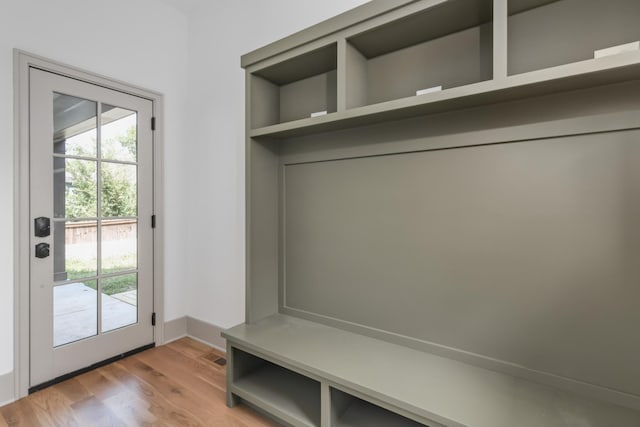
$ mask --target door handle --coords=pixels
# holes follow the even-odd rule
[[[38,258],[45,258],[49,257],[50,253],[50,245],[47,243],[40,243],[36,245],[35,250],[35,256]]]
[[[34,220],[34,233],[36,237],[46,237],[50,235],[50,219],[46,217],[39,217]]]

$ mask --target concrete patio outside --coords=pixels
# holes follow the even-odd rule
[[[96,335],[98,330],[97,313],[97,291],[82,283],[67,284],[54,287],[54,314],[53,319],[54,343],[56,347]],[[102,293],[102,331],[105,332],[137,323],[137,291],[133,290],[110,296]]]

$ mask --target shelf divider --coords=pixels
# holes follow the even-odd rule
[[[507,60],[508,48],[507,36],[508,28],[508,0],[494,0],[493,5],[493,78],[496,82],[507,77],[508,73],[508,64]]]

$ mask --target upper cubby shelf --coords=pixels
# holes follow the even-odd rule
[[[493,77],[492,60],[493,38],[493,15],[492,0],[451,0],[356,35],[347,39],[346,77],[347,82],[346,107],[351,108],[414,96],[419,91],[433,92],[489,80]]]
[[[273,65],[274,55],[269,58],[268,66],[250,71],[251,111],[250,137],[288,137],[323,132],[529,97],[638,79],[640,34],[640,0],[506,0],[506,8],[494,11],[494,0],[424,0],[403,3],[391,20],[384,20],[378,25],[366,22],[326,36],[324,46],[321,39],[314,41],[315,49],[291,58],[291,52],[282,52],[287,59]],[[631,43],[630,52],[608,52],[603,58],[597,51]]]
[[[583,61],[511,76],[499,81],[488,81],[456,88],[423,96],[417,96],[356,108],[322,117],[310,118],[252,130],[248,136],[255,138],[263,137],[280,138],[299,136],[344,129],[429,114],[437,113],[542,95],[634,80],[640,78],[640,51],[635,51],[602,58]]]
[[[337,47],[335,43],[329,45],[254,72],[250,78],[252,99],[251,104],[252,129],[301,119],[307,117],[314,113],[324,112],[329,113],[336,111],[336,100],[337,82],[336,77],[337,55]]]

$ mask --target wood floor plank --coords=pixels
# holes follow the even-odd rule
[[[126,391],[122,391],[102,401],[111,411],[115,413],[130,427],[141,427],[167,425],[160,422],[158,418],[149,411],[149,406],[143,401],[136,396]]]
[[[53,387],[48,388],[28,396],[33,408],[37,408],[37,415],[40,420],[44,419],[44,414],[48,414],[51,423],[56,426],[67,427],[81,427],[82,425],[75,416],[70,407],[72,403],[67,397]]]
[[[226,413],[230,410],[226,406],[226,378],[223,371],[222,373],[200,359],[196,360],[187,357],[168,347],[161,347],[137,356],[140,359],[153,368],[166,374],[171,380],[176,382],[188,389],[195,390],[199,396],[215,396],[215,413]],[[254,412],[243,407],[239,407],[233,414],[234,418],[246,424],[253,425],[276,426],[272,422],[266,421],[262,418],[256,418]]]
[[[156,371],[163,372],[172,382],[181,385],[183,389],[196,392],[194,398],[200,405],[207,405],[213,417],[208,420],[212,423],[218,421],[218,417],[223,416],[227,425],[235,425],[236,421],[240,422],[245,414],[238,412],[239,417],[228,418],[229,413],[225,403],[224,376],[219,376],[219,372],[212,368],[197,361],[189,358],[169,348],[156,348],[154,352],[147,352],[138,356],[139,359]],[[215,399],[207,398],[212,395]],[[221,425],[226,425],[221,421]]]
[[[10,405],[0,408],[0,412],[4,418],[6,422],[10,427],[17,426],[42,426],[42,423],[38,419],[28,399],[24,398],[17,401]]]
[[[191,415],[179,407],[159,393],[156,388],[135,376],[118,363],[115,363],[105,367],[103,373],[113,379],[122,383],[134,394],[146,403],[148,411],[169,426],[192,427],[202,426],[202,422]]]
[[[111,380],[103,375],[101,370],[99,369],[82,374],[76,378],[79,383],[83,385],[86,390],[92,395],[101,400],[105,400],[117,394],[125,388],[118,383]]]
[[[0,422],[4,422],[5,425],[9,426],[18,425],[18,418],[15,414],[16,410],[15,403],[6,406],[0,407]]]
[[[277,425],[244,405],[228,408],[226,404],[226,367],[214,363],[219,357],[225,357],[224,353],[189,338],[184,338],[164,346],[152,349],[86,373],[43,390],[11,404],[0,408],[0,427],[106,427],[110,426],[151,427],[276,427]]]
[[[211,364],[187,357],[180,353],[168,347],[157,347],[154,352],[148,352],[139,355],[139,359],[143,361],[171,378],[187,387],[196,389],[201,393],[206,393],[210,392],[209,386],[213,386],[219,390],[224,392],[226,379],[225,374],[211,366]]]
[[[226,368],[226,355],[218,350],[213,350],[207,353],[206,353],[198,358],[198,360],[203,361],[212,365],[216,369],[220,371],[225,372]],[[223,364],[218,364],[217,361],[222,359],[224,361]]]
[[[133,375],[150,384],[152,384],[155,390],[169,401],[181,408],[189,417],[197,420],[200,424],[205,425],[205,421],[210,414],[206,407],[203,408],[196,394],[185,389],[181,385],[177,384],[172,381],[162,373],[153,369],[139,360],[134,355],[118,363],[123,366]]]
[[[75,378],[72,378],[68,380],[52,386],[59,391],[67,397],[73,403],[81,401],[86,399],[91,396],[87,389]]]
[[[127,425],[97,398],[94,395],[84,400],[72,404],[71,406],[78,418],[86,425],[105,427],[123,427]]]
[[[233,412],[224,404],[225,395],[223,391],[203,380],[196,371],[184,369],[180,362],[186,362],[183,358],[174,359],[174,363],[169,366],[162,356],[174,357],[176,352],[170,349],[157,348],[152,351],[142,353],[122,362],[131,364],[137,367],[136,375],[145,375],[147,381],[155,380],[156,388],[163,391],[164,387],[159,387],[160,382],[174,385],[172,389],[164,393],[170,393],[170,400],[177,401],[179,405],[193,414],[199,411],[205,415],[205,425],[212,426],[246,427],[246,412],[242,411]],[[157,375],[161,372],[166,372],[166,376],[162,373],[158,379]],[[248,420],[251,422],[255,421],[259,422],[258,418]]]
[[[165,346],[173,349],[182,353],[187,356],[195,359],[207,353],[213,349],[202,342],[189,338],[182,338],[184,339],[177,340],[170,343]]]
[[[185,338],[180,340],[169,343],[166,347],[173,349],[192,359],[201,361],[208,364],[219,371],[225,371],[225,365],[216,364],[215,361],[219,359],[225,359],[226,357],[225,353],[217,349],[212,348],[196,340],[189,338]]]

